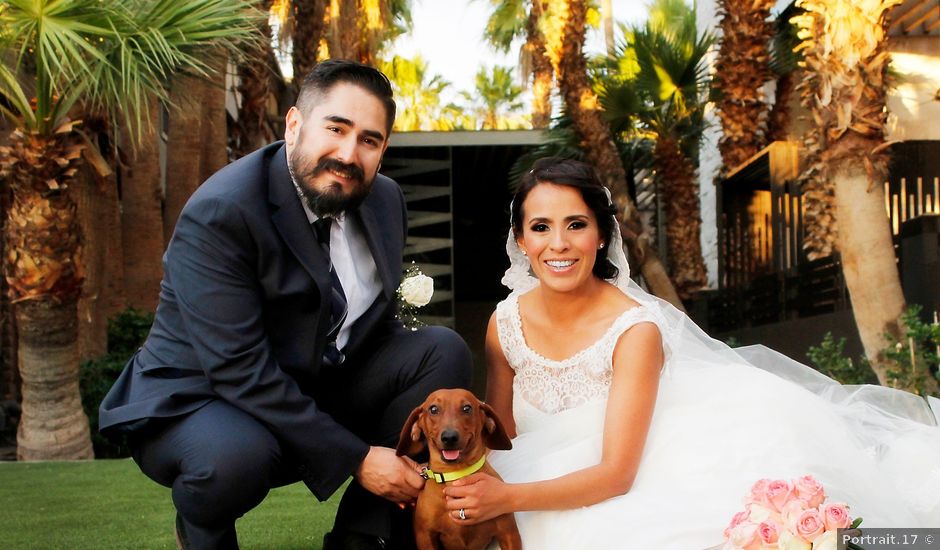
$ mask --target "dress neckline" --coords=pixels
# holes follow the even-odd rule
[[[542,361],[556,368],[565,368],[577,363],[582,357],[608,340],[619,326],[624,318],[638,310],[644,310],[643,303],[629,308],[615,318],[601,336],[592,343],[563,359],[553,359],[545,356],[530,346],[527,341],[523,328],[519,300],[519,295],[514,295],[510,310],[514,328],[518,334],[523,349],[537,360]]]

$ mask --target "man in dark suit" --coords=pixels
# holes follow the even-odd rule
[[[171,489],[176,510],[178,544],[193,548],[237,548],[234,521],[261,502],[271,488],[302,480],[319,500],[325,500],[351,476],[332,531],[325,537],[324,548],[376,548],[413,545],[406,514],[397,505],[414,501],[423,483],[416,464],[392,450],[408,414],[435,388],[468,386],[471,358],[464,341],[442,326],[407,331],[394,316],[407,226],[404,196],[396,183],[378,173],[396,112],[388,79],[374,68],[342,60],[319,63],[304,82],[295,106],[287,113],[285,140],[263,148],[214,173],[194,194],[181,213],[164,258],[164,274],[155,321],[148,337],[100,406],[100,426],[103,434],[129,434],[135,460],[145,474]]]

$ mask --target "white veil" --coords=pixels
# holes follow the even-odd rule
[[[807,390],[819,398],[812,401],[842,419],[847,436],[856,442],[859,451],[878,462],[884,476],[891,479],[905,494],[911,509],[918,510],[921,517],[940,517],[940,452],[940,400],[932,398],[925,399],[907,392],[886,387],[865,385],[855,386],[843,385],[809,367],[762,345],[733,348],[710,337],[685,314],[667,302],[648,293],[630,278],[630,271],[619,227],[615,220],[611,241],[607,247],[607,258],[618,270],[617,276],[609,282],[649,310],[661,331],[666,355],[663,377],[681,376],[682,370],[696,370],[734,365],[761,369]],[[501,281],[514,294],[523,294],[539,285],[539,281],[531,274],[529,259],[522,252],[510,227],[506,248],[511,263]],[[921,457],[918,464],[910,465],[909,456]],[[767,402],[773,401],[771,385]]]

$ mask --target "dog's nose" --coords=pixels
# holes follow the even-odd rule
[[[447,446],[451,446],[456,445],[459,441],[459,434],[457,430],[450,429],[442,431],[440,438],[443,444]]]

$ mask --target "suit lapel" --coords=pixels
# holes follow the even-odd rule
[[[317,244],[312,229],[301,204],[287,168],[286,147],[282,146],[271,159],[268,170],[269,201],[277,208],[272,215],[272,221],[283,239],[299,262],[314,280],[321,296],[330,296],[331,286],[329,271],[329,259]],[[321,327],[327,323],[328,309],[321,307],[319,313],[319,323]]]
[[[389,239],[383,239],[377,219],[381,212],[372,200],[367,199],[359,209],[359,216],[366,239],[382,283],[382,292],[351,328],[350,337],[346,348],[350,353],[354,353],[368,332],[385,313],[395,295],[399,278],[396,274],[401,268],[401,259],[394,247],[389,243]]]

